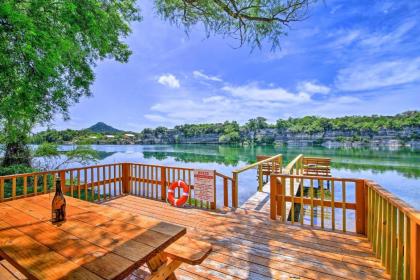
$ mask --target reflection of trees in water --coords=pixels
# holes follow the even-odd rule
[[[207,155],[190,153],[176,152],[147,152],[143,152],[144,158],[153,158],[159,160],[163,160],[169,157],[173,157],[176,161],[188,163],[194,162],[203,163],[216,163],[227,166],[230,165],[236,166],[238,164],[238,160],[218,155]]]
[[[339,148],[309,147],[275,146],[271,145],[261,146],[219,145],[208,145],[192,144],[190,145],[176,145],[160,146],[156,147],[152,146],[143,152],[145,158],[154,158],[158,160],[163,160],[169,157],[173,157],[176,161],[185,162],[215,163],[232,166],[238,166],[240,162],[249,163],[256,162],[256,155],[270,155],[283,154],[283,163],[286,164],[299,154],[311,156],[328,157],[332,158],[332,166],[337,169],[347,169],[353,171],[361,171],[370,170],[381,173],[388,171],[394,171],[408,178],[420,178],[420,168],[417,167],[420,160],[420,151],[407,148],[395,150],[360,148]]]
[[[109,152],[101,151],[97,151],[98,157],[99,160],[103,160],[111,156],[117,152]]]
[[[371,170],[375,173],[383,173],[389,171],[394,171],[403,176],[408,178],[412,178],[416,179],[420,177],[420,168],[414,166],[410,167],[406,166],[392,166],[386,165],[364,164],[341,163],[340,163],[332,162],[332,167],[336,169],[341,170],[362,171]]]

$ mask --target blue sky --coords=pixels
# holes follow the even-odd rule
[[[313,115],[332,117],[347,115],[395,114],[403,111],[420,109],[420,1],[320,1],[310,7],[309,18],[303,22],[292,24],[287,36],[282,39],[280,51],[271,52],[269,46],[251,52],[250,47],[234,48],[239,44],[235,40],[218,36],[206,37],[202,27],[198,26],[192,29],[187,36],[183,29],[163,21],[155,12],[152,1],[139,1],[144,21],[132,25],[133,32],[127,40],[133,52],[129,62],[125,64],[109,61],[99,62],[95,70],[96,79],[92,87],[93,97],[84,98],[70,109],[70,121],[63,121],[59,115],[51,126],[58,129],[70,128],[75,129],[85,128],[99,121],[103,121],[117,128],[135,131],[139,131],[146,127],[167,126],[188,123],[221,122],[225,120],[235,120],[242,123],[251,118],[262,116],[273,122],[279,118]]]

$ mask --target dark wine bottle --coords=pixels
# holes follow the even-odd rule
[[[56,191],[54,197],[52,201],[52,222],[55,223],[60,222],[65,220],[66,216],[66,202],[61,187],[61,181],[59,177],[56,180]]]

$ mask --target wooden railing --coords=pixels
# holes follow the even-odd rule
[[[403,202],[374,182],[362,179],[280,174],[280,175],[273,174],[270,178],[270,219],[275,219],[279,216],[281,221],[294,224],[307,225],[337,231],[351,231],[361,234],[366,235],[372,244],[373,251],[382,262],[393,279],[420,279],[420,212]]]
[[[364,224],[360,219],[364,214],[364,210],[356,201],[356,197],[363,195],[363,180],[356,179],[298,175],[281,174],[279,175],[271,175],[270,186],[270,217],[275,220],[278,215],[284,223],[289,220],[292,224],[297,223],[335,230],[363,232]],[[350,224],[355,221],[355,224]]]
[[[101,165],[77,168],[39,172],[23,174],[0,176],[0,199],[1,201],[48,193],[55,188],[55,177],[60,177],[63,191],[68,195],[82,199],[92,201],[99,201],[113,197],[118,196],[122,194],[122,164],[108,164],[106,165]]]
[[[193,179],[194,168],[174,167],[155,165],[137,163],[129,164],[128,178],[129,186],[127,186],[127,193],[134,195],[160,200],[166,200],[167,188],[169,184],[175,181],[181,180],[190,186],[191,189],[189,198],[187,204],[195,207],[216,209],[216,203],[207,203],[195,198]],[[215,184],[214,201],[217,201],[217,186],[222,185],[221,191],[223,192],[223,204],[219,204],[228,207],[233,206],[233,198],[234,194],[233,189],[234,184],[232,178],[215,171]],[[229,199],[229,186],[231,189],[231,199]],[[176,195],[180,196],[180,190]]]
[[[297,156],[284,168],[283,173],[286,174],[295,174],[300,175],[298,174],[303,174],[303,154],[300,154]]]
[[[223,201],[218,204],[230,208],[234,203],[233,198],[238,195],[234,193],[234,184],[233,179],[225,175],[215,172],[215,203],[208,203],[195,199],[194,187],[192,178],[194,169],[190,168],[176,167],[135,163],[117,163],[59,170],[2,176],[0,176],[0,201],[10,200],[30,196],[48,193],[54,190],[55,186],[55,177],[60,177],[62,188],[66,195],[85,200],[96,202],[100,202],[114,198],[126,194],[130,194],[160,200],[166,200],[167,187],[174,181],[182,180],[186,182],[191,188],[188,204],[194,207],[215,209],[217,204],[216,190],[219,189],[223,194]]]
[[[381,259],[382,263],[390,274],[393,279],[420,279],[420,212],[407,204],[390,193],[373,181],[365,180],[365,200],[364,200],[366,212],[366,234],[372,245],[373,250],[377,257]]]
[[[264,159],[258,161],[255,163],[248,165],[236,170],[232,171],[232,175],[234,184],[233,193],[234,191],[234,196],[233,200],[235,209],[238,206],[238,175],[241,173],[251,169],[258,168],[258,190],[262,192],[263,182],[263,177],[264,173],[268,174],[275,173],[282,173],[282,153],[274,156],[264,156]],[[259,157],[261,158],[261,156],[256,156]]]

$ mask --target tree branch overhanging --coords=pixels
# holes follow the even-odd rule
[[[213,34],[217,34],[231,37],[240,41],[240,46],[246,43],[254,46],[261,47],[263,41],[267,41],[271,43],[274,48],[279,46],[280,37],[287,33],[285,29],[293,22],[304,20],[307,16],[308,8],[309,4],[317,0],[156,0],[156,5],[159,13],[166,19],[176,24],[185,26],[187,30],[193,25],[200,23],[204,25],[208,35]]]

